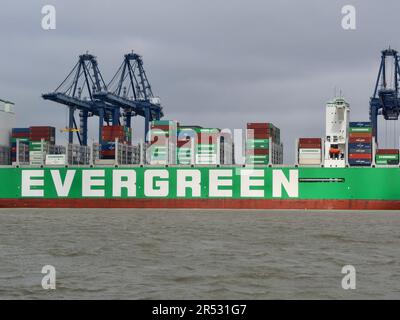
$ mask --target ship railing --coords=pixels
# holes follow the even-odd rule
[[[12,160],[12,165],[20,166],[21,165],[28,165],[30,164],[29,153],[29,145],[26,143],[21,142],[18,138],[16,141],[15,158],[15,162],[14,159],[10,159]]]
[[[123,143],[119,143],[117,138],[116,140],[115,146],[115,155],[116,165],[126,165],[135,164],[139,163],[138,150],[138,146],[134,146],[130,144]]]
[[[10,148],[6,146],[0,146],[0,165],[9,165],[10,161]]]
[[[83,146],[75,144],[69,144],[68,143],[66,153],[67,151],[67,164],[70,165],[90,165],[92,160],[91,153],[92,155],[91,147],[87,146]]]

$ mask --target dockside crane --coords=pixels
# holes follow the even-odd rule
[[[107,90],[106,85],[99,69],[96,57],[87,53],[79,56],[77,63],[65,79],[57,88],[54,92],[48,93],[42,95],[43,99],[53,101],[65,105],[69,108],[68,127],[64,130],[68,132],[68,140],[71,145],[73,142],[73,135],[75,131],[78,139],[81,145],[87,145],[88,135],[88,117],[95,116],[99,116],[99,143],[102,143],[102,130],[104,122],[116,125],[120,123],[120,108],[116,106],[95,98],[95,93],[102,91]],[[80,125],[78,129],[75,117],[75,111],[79,111]]]
[[[399,88],[400,72],[398,52],[390,48],[382,51],[380,66],[373,96],[370,99],[370,120],[372,123],[373,135],[377,143],[378,140],[378,115],[382,115],[385,120],[398,120],[400,113],[400,103]],[[388,75],[388,67],[392,67],[392,75]],[[392,61],[392,65],[390,65],[390,58]],[[390,77],[394,77],[391,80]]]
[[[144,118],[145,124],[145,141],[147,141],[150,121],[159,120],[163,115],[160,99],[153,94],[152,89],[143,66],[143,61],[141,56],[133,52],[124,55],[124,60],[110,82],[106,87],[108,89],[101,91],[94,92],[94,98],[113,105],[118,106],[123,110],[124,125],[131,128],[131,119],[135,116],[140,116]]]

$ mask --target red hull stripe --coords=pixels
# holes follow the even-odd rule
[[[313,210],[400,210],[400,200],[293,200],[241,199],[103,199],[27,199],[0,199],[0,208],[182,208],[205,209],[288,209]]]

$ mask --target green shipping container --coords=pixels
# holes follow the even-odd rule
[[[370,127],[350,127],[349,130],[350,133],[368,133],[372,132],[372,128]]]
[[[375,161],[382,160],[397,160],[399,159],[399,155],[397,154],[389,154],[383,155],[385,154],[379,154],[379,155],[377,154],[375,159],[377,160]]]
[[[269,156],[267,155],[248,155],[247,154],[246,159],[250,159],[250,160],[254,159],[259,160],[268,160]]]

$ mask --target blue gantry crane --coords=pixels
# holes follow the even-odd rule
[[[148,141],[149,122],[155,120],[159,120],[163,115],[160,99],[153,94],[152,89],[143,66],[143,61],[141,56],[133,52],[124,55],[124,60],[110,82],[103,91],[98,91],[94,94],[94,98],[113,105],[120,107],[123,112],[124,123],[127,127],[131,128],[131,119],[135,116],[140,116],[144,117],[145,123],[145,141]]]
[[[88,135],[88,118],[92,116],[99,116],[99,143],[102,143],[102,128],[105,122],[109,124],[111,121],[114,126],[120,123],[120,109],[119,107],[95,98],[94,93],[106,90],[106,85],[99,69],[96,57],[87,53],[80,56],[77,63],[65,79],[57,88],[54,92],[43,94],[42,97],[46,100],[53,101],[68,106],[69,110],[68,125],[65,129],[68,133],[68,139],[69,143],[73,144],[73,134],[76,132],[80,145],[87,145]],[[75,112],[79,110],[80,125],[78,129],[75,117]]]
[[[399,120],[400,110],[399,81],[400,77],[399,57],[397,51],[390,48],[382,51],[380,66],[377,79],[375,86],[374,93],[370,100],[370,119],[372,123],[373,134],[377,142],[378,140],[378,115],[382,115],[385,120]],[[392,75],[388,75],[388,68],[392,69]],[[390,58],[392,63],[390,66]]]

